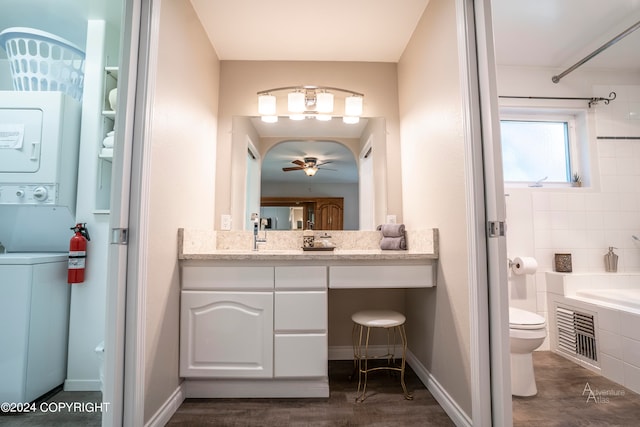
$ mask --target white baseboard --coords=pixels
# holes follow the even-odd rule
[[[156,412],[145,425],[145,427],[162,427],[166,425],[185,399],[185,394],[183,388],[184,381],[182,382],[160,408]]]
[[[102,385],[100,379],[92,380],[71,380],[67,379],[64,383],[64,388],[63,386],[64,391],[101,391],[101,387]]]
[[[432,395],[452,420],[456,426],[466,426],[471,427],[473,424],[471,419],[450,395],[430,373],[411,351],[407,351],[407,362],[412,369],[424,384]]]

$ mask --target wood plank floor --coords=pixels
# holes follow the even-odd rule
[[[640,426],[640,396],[626,388],[570,361],[561,356],[549,351],[534,352],[534,366],[538,395],[531,397],[512,397],[514,426],[556,426],[560,427],[587,426]],[[597,392],[606,392],[611,396],[602,396]],[[589,394],[589,388],[593,394]]]
[[[187,399],[173,416],[167,426],[347,426],[453,426],[453,423],[413,372],[407,368],[406,381],[408,390],[414,395],[414,399],[410,401],[404,399],[398,377],[390,377],[386,372],[378,372],[369,379],[367,398],[364,403],[355,403],[357,380],[352,382],[348,380],[353,368],[353,361],[330,361],[329,366],[330,397],[325,399]]]
[[[414,401],[406,401],[396,378],[390,378],[385,374],[373,376],[369,387],[371,394],[363,404],[354,403],[356,383],[348,380],[353,364],[349,361],[332,361],[329,365],[331,396],[327,399],[187,399],[169,421],[168,426],[424,426],[453,426],[452,422],[410,369],[407,374],[407,387],[414,395]],[[552,352],[534,352],[534,364],[539,394],[530,398],[513,397],[514,426],[553,427],[612,426],[635,427],[640,425],[640,396]],[[56,413],[41,413],[0,415],[0,426],[44,426],[101,426],[101,413],[75,413],[63,411]],[[101,402],[101,392],[60,392],[48,398],[48,402]],[[610,396],[600,396],[597,392],[608,392]],[[595,397],[588,395],[587,383]]]

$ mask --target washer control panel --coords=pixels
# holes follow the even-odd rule
[[[55,184],[0,184],[0,204],[5,204],[52,205],[56,203],[57,188]]]

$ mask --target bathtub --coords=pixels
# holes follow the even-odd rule
[[[547,304],[551,350],[640,394],[640,273],[563,273],[547,272],[545,276],[547,289]],[[572,354],[567,349],[567,322],[571,320],[571,316],[578,316],[581,322],[586,318],[592,317],[592,326],[595,337],[595,360],[583,357],[585,354]]]
[[[626,310],[632,313],[640,313],[640,283],[637,289],[618,288],[610,289],[598,289],[576,290],[575,295],[576,299],[582,300],[594,304],[601,304],[607,307],[618,308],[622,310]]]

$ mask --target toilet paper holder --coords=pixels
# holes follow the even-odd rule
[[[512,271],[517,275],[528,274],[532,274],[536,271],[538,266],[535,258],[529,257],[517,257],[513,259],[508,258],[508,268]]]

